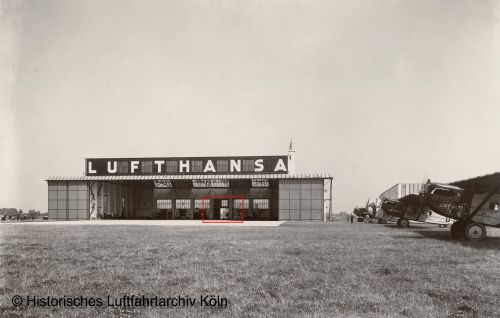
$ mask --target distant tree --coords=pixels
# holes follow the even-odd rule
[[[36,210],[32,209],[31,208],[27,214],[27,217],[30,219],[34,219],[38,217],[40,214],[40,212]]]
[[[1,215],[14,216],[14,217],[17,216],[18,212],[17,209],[13,208],[2,208],[0,212]]]

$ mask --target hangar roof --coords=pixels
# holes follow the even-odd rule
[[[294,175],[282,174],[216,174],[212,175],[131,175],[97,176],[52,176],[47,178],[46,181],[101,181],[124,180],[130,181],[133,180],[195,180],[206,179],[332,179],[332,177],[326,174],[298,174]]]

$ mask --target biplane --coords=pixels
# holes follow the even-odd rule
[[[367,217],[370,223],[374,223],[374,219],[377,223],[385,223],[384,220],[380,219],[376,217],[377,206],[375,202],[370,202],[369,198],[364,206],[366,207],[356,207],[354,208],[352,213],[356,216],[357,221],[360,222],[366,221]]]
[[[372,215],[369,210],[369,199],[364,207],[355,207],[353,210],[352,215],[353,213],[356,217],[357,222],[363,222],[367,216],[371,219]]]
[[[382,220],[379,222],[384,224],[388,222],[397,222],[399,219],[399,217],[388,213],[382,208],[382,204],[387,201],[396,201],[386,198],[383,197],[377,201],[376,206],[376,210],[375,217],[380,220]]]

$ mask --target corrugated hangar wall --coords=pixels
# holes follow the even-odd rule
[[[324,179],[312,179],[286,180],[279,180],[279,220],[323,220],[324,198]]]

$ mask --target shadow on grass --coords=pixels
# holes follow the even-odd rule
[[[500,250],[500,237],[486,237],[483,241],[474,242],[470,241],[465,238],[455,239],[457,238],[452,238],[449,230],[430,230],[414,229],[413,232],[422,236],[423,237],[443,241],[468,247],[471,247],[479,249]]]
[[[438,240],[473,248],[481,249],[496,250],[500,250],[500,237],[492,237],[487,235],[485,239],[478,242],[474,242],[470,241],[465,238],[456,239],[451,237],[450,231],[449,227],[440,229],[438,228],[434,229],[426,225],[411,225],[404,230],[410,232],[417,234],[418,235],[398,235],[392,236],[399,239],[421,239],[426,238]],[[402,230],[400,227],[394,224],[385,224],[384,227],[392,229],[397,229]]]
[[[410,224],[405,230],[419,230],[428,229],[429,227],[429,225],[420,225]],[[383,226],[386,228],[403,230],[404,229],[400,227],[396,224],[384,224]]]

